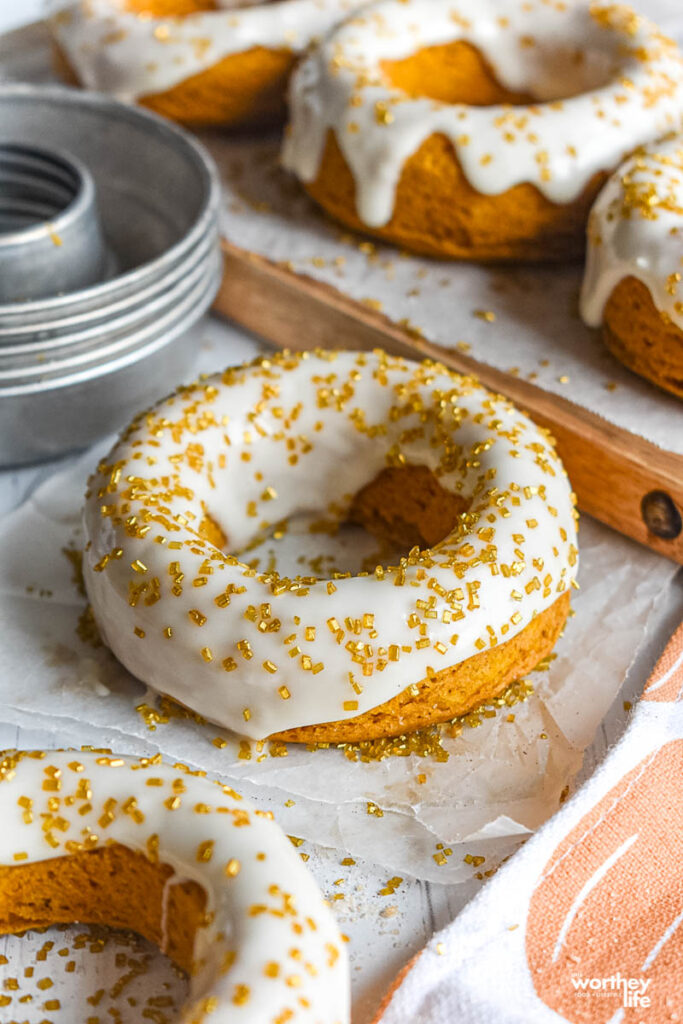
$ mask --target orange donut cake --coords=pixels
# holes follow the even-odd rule
[[[105,642],[128,669],[146,683],[215,722],[250,737],[332,742],[392,736],[463,714],[530,671],[552,649],[564,625],[577,566],[574,498],[550,437],[507,401],[438,364],[409,362],[382,354],[339,353],[276,354],[186,387],[135,420],[93,475],[86,500],[84,574],[91,605]]]
[[[262,1024],[273,1021],[310,1021],[319,1024],[349,1024],[349,969],[340,932],[311,875],[269,812],[258,811],[229,787],[211,782],[183,766],[162,764],[160,757],[135,759],[71,751],[5,751],[0,759],[0,935],[76,921],[134,930],[156,944],[190,976],[189,999],[179,1019],[182,1024]]]
[[[270,119],[284,115],[286,82],[298,54],[316,37],[324,33],[356,5],[358,0],[147,0],[74,0],[51,18],[55,40],[68,71],[85,87],[107,92],[127,101],[136,101],[158,113],[191,126],[232,126]]]
[[[591,214],[588,235],[588,256],[581,301],[582,316],[589,326],[600,327],[607,346],[627,367],[678,397],[683,398],[683,139],[679,134],[640,150],[619,169],[600,195]]]
[[[676,47],[651,24],[621,5],[525,3],[520,0],[480,0],[475,5],[459,0],[386,0],[365,8],[340,25],[301,63],[290,84],[290,122],[283,152],[283,165],[297,175],[311,195],[335,220],[416,252],[444,258],[492,260],[562,259],[583,254],[584,230],[590,206],[605,179],[631,150],[680,124],[683,113],[683,65]]]

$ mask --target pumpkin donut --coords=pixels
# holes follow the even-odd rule
[[[103,91],[127,101],[134,101],[162,115],[190,126],[234,126],[253,123],[284,116],[286,81],[299,53],[351,10],[360,0],[157,0],[74,0],[51,18],[53,32],[66,73],[88,88]]]
[[[581,298],[582,319],[591,327],[601,327],[604,340],[611,352],[630,369],[678,397],[683,397],[683,136],[677,135],[640,150],[617,170],[598,198],[590,216],[588,235],[588,256]]]
[[[482,0],[474,5],[456,0],[387,0],[364,8],[335,29],[299,66],[290,84],[290,122],[283,152],[283,165],[297,175],[311,195],[331,216],[352,228],[387,240],[412,251],[448,259],[503,260],[558,260],[582,255],[587,212],[605,179],[629,152],[680,124],[683,111],[683,64],[675,45],[660,34],[654,25],[621,5],[527,3],[520,0]]]
[[[181,1024],[264,1024],[273,1021],[298,1021],[314,1024],[349,1024],[349,970],[341,934],[311,875],[269,812],[258,811],[231,788],[201,777],[204,773],[161,763],[160,756],[136,759],[72,751],[4,751],[0,761],[0,935],[75,921],[134,930],[161,948],[190,978],[189,1000],[180,1017]]]
[[[577,562],[574,503],[566,475],[548,435],[506,400],[438,364],[409,362],[380,353],[284,353],[212,376],[180,391],[134,421],[91,479],[85,506],[84,576],[92,607],[105,642],[132,674],[205,717],[249,737],[328,742],[392,736],[465,713],[535,667],[552,648],[566,619]]]

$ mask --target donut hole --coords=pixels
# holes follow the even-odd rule
[[[150,1024],[178,1024],[188,997],[189,983],[187,976],[155,946],[134,931],[76,922],[29,930],[20,934],[6,936],[3,943],[6,965],[3,969],[4,988],[0,1002],[9,1016],[2,1015],[3,1024],[98,1024]],[[16,985],[9,979],[8,974],[16,979]],[[53,983],[45,988],[46,980]]]
[[[459,516],[467,510],[469,502],[461,495],[445,490],[427,466],[408,465],[403,467],[387,467],[355,495],[349,513],[349,521],[362,527],[383,545],[406,554],[416,546],[422,549],[432,547],[445,538],[455,526]]]
[[[0,867],[0,934],[22,933],[26,930],[76,922],[132,931],[159,947],[184,973],[191,974],[195,937],[205,920],[206,893],[196,882],[185,880],[172,881],[173,868],[166,864],[154,863],[141,853],[117,843],[108,846],[42,861]]]
[[[498,81],[492,68],[478,49],[469,43],[459,40],[450,43],[422,48],[405,59],[393,61],[383,61],[380,66],[388,84],[402,91],[412,98],[426,98],[449,104],[462,103],[473,106],[490,106],[499,104],[526,105],[534,100],[530,95],[509,90]]]
[[[205,516],[200,527],[203,536],[227,553],[237,556],[255,569],[275,570],[281,575],[326,578],[339,574],[355,575],[361,572],[372,572],[378,564],[395,564],[416,546],[422,549],[432,547],[449,534],[469,505],[468,500],[443,488],[430,468],[423,465],[408,465],[400,467],[388,467],[382,470],[343,504],[295,515],[270,525],[256,535],[241,549],[235,551],[210,515]]]
[[[492,65],[477,47],[463,40],[425,47],[400,60],[383,60],[380,66],[386,82],[411,98],[425,98],[448,104],[462,104],[482,107],[499,105],[528,106],[536,102],[556,102],[589,92],[608,84],[617,71],[616,56],[602,50],[585,48],[581,45],[560,47],[555,39],[545,47],[542,40],[519,40],[519,45],[525,47],[527,88],[519,90],[509,88],[498,79]]]

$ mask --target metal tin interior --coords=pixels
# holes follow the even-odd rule
[[[82,289],[101,280],[106,266],[106,249],[99,216],[94,182],[86,166],[80,161],[63,153],[32,145],[0,142],[0,301],[18,303]]]

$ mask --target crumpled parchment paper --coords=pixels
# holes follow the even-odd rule
[[[99,454],[95,449],[45,482],[21,508],[0,522],[0,718],[14,724],[58,729],[75,745],[90,743],[140,755],[156,751],[232,779],[245,794],[272,811],[290,834],[339,848],[395,871],[448,883],[472,878],[472,858],[485,857],[484,873],[555,810],[646,634],[655,603],[663,598],[677,567],[585,517],[581,528],[581,589],[574,601],[575,610],[548,670],[530,676],[536,693],[524,702],[474,719],[458,736],[441,740],[447,761],[413,755],[366,763],[349,760],[341,750],[289,749],[246,747],[216,727],[178,716],[154,723],[158,699],[122,669],[104,649],[92,647],[76,633],[86,604],[63,549],[79,550],[80,507],[85,481]],[[321,216],[296,185],[277,168],[277,139],[214,138],[210,142],[226,183],[223,229],[230,239],[384,309],[395,321],[405,318],[441,345],[462,345],[476,358],[530,378],[670,450],[683,452],[683,407],[621,368],[577,319],[575,304],[581,268],[483,268],[426,261],[344,236]],[[643,0],[639,6],[673,32],[681,23],[679,0]],[[4,73],[26,77],[45,67],[42,36],[28,65],[17,55],[2,54]],[[200,369],[218,368],[229,361],[212,354]],[[477,315],[477,311],[496,313],[493,323]]]
[[[88,473],[107,446],[105,442],[44,482],[26,503],[0,522],[0,713],[5,721],[37,727],[55,725],[78,746],[84,742],[138,755],[160,749],[165,756],[229,777],[251,798],[273,810],[288,833],[341,849],[396,871],[444,882],[471,878],[472,868],[463,855],[485,856],[488,868],[554,811],[581,762],[582,753],[613,700],[644,635],[654,606],[675,573],[675,565],[585,517],[580,532],[581,555],[580,588],[574,599],[574,612],[548,669],[528,677],[536,692],[523,702],[472,717],[457,737],[442,736],[440,756],[392,756],[380,761],[350,760],[342,749],[310,750],[297,745],[246,744],[213,724],[203,724],[176,712],[158,715],[159,699],[127,673],[106,650],[81,639],[86,600],[74,580],[74,560],[81,544],[80,507]]]

